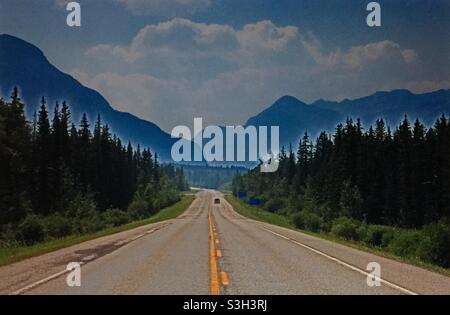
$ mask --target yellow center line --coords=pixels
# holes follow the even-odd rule
[[[228,286],[229,284],[228,276],[226,272],[222,271],[220,274],[221,274],[221,277],[222,283],[224,286]]]
[[[210,262],[211,284],[211,295],[219,295],[220,293],[220,289],[218,273],[217,259],[216,255],[215,242],[215,237],[213,232],[212,209],[212,200],[210,200],[208,211],[209,230],[210,246]]]

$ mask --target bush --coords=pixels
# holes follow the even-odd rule
[[[79,230],[81,234],[92,233],[99,231],[108,227],[108,223],[104,221],[102,214],[98,213],[93,213],[91,217],[87,217],[79,221]]]
[[[21,245],[19,241],[18,243],[17,236],[17,226],[11,223],[8,223],[8,224],[1,226],[0,241],[0,247],[16,247]]]
[[[130,218],[129,214],[119,209],[109,209],[103,213],[103,219],[106,224],[112,226],[116,227],[119,226],[126,224],[130,222]]]
[[[331,232],[333,235],[349,240],[359,240],[358,230],[359,226],[359,222],[350,218],[346,217],[341,217],[334,220],[332,225]]]
[[[283,203],[278,199],[276,198],[268,200],[263,206],[263,209],[266,211],[274,213],[281,209],[283,207]]]
[[[320,230],[324,232],[328,233],[330,232],[332,227],[332,223],[329,221],[327,221],[324,219],[323,218],[320,226]]]
[[[155,213],[161,210],[162,209],[167,207],[177,202],[181,199],[179,195],[176,191],[166,190],[168,191],[161,191],[158,196],[153,202],[152,204],[152,208],[149,214],[150,215]]]
[[[146,201],[142,200],[134,200],[129,206],[127,211],[130,217],[134,219],[142,219],[148,217],[151,212],[149,205]]]
[[[450,268],[450,226],[448,223],[440,222],[427,225],[423,228],[423,237],[422,241],[419,246],[418,253],[419,256],[423,261],[435,264],[445,268]]]
[[[318,232],[320,231],[323,224],[323,220],[321,217],[314,213],[307,211],[302,211],[297,213],[292,216],[292,220],[294,224],[297,228],[302,229],[313,232]]]
[[[356,230],[357,235],[357,239],[360,240],[364,240],[366,238],[368,229],[368,226],[366,222],[362,222],[358,227]]]
[[[417,252],[418,246],[421,241],[423,236],[421,232],[416,230],[400,230],[395,232],[393,237],[388,247],[390,251],[399,256],[406,257],[417,257]]]
[[[48,217],[44,219],[45,225],[45,229],[47,234],[52,237],[60,238],[71,234],[72,232],[72,227],[71,222],[68,218],[64,217],[59,214],[55,214],[53,215]]]
[[[67,216],[71,218],[73,223],[72,228],[73,232],[81,234],[96,232],[102,229],[107,227],[107,225],[104,221],[102,216],[97,210],[97,206],[94,198],[92,194],[79,194],[69,203],[67,211]]]
[[[94,217],[97,212],[97,208],[96,203],[92,195],[85,195],[79,194],[69,203],[67,211],[69,216],[73,218],[75,217],[79,219],[83,218],[87,218]]]
[[[388,246],[392,240],[394,236],[394,229],[391,227],[376,225],[368,225],[365,236],[362,238],[365,243],[370,246],[379,247],[384,248]]]
[[[19,224],[17,234],[18,239],[25,245],[32,245],[39,242],[43,241],[45,236],[44,227],[41,218],[35,215],[29,215]]]

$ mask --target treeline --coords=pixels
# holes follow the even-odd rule
[[[231,185],[232,180],[236,174],[242,173],[247,170],[245,168],[232,166],[231,167],[211,166],[182,165],[185,175],[190,185],[194,187],[198,187],[212,189],[221,189]]]
[[[3,240],[15,240],[27,243],[43,240],[48,233],[52,236],[62,236],[72,233],[83,233],[100,229],[109,225],[108,221],[114,221],[112,225],[119,225],[136,218],[143,218],[178,200],[179,196],[178,191],[187,189],[187,184],[182,169],[169,165],[160,165],[158,158],[147,149],[134,149],[130,143],[124,145],[119,137],[112,134],[107,124],[102,123],[100,115],[92,126],[84,113],[78,127],[72,122],[70,109],[65,101],[60,105],[56,102],[52,116],[48,111],[46,100],[42,98],[40,109],[31,123],[26,120],[24,113],[24,106],[15,87],[10,102],[0,99],[0,224]]]
[[[236,195],[240,191],[246,192],[247,198],[259,198],[265,210],[288,215],[298,227],[316,231],[334,232],[340,236],[356,240],[362,240],[367,237],[367,227],[371,225],[380,225],[412,230],[421,229],[440,233],[439,239],[434,239],[430,234],[402,239],[409,244],[398,248],[411,246],[409,255],[417,255],[418,239],[432,239],[436,246],[440,246],[441,250],[435,250],[434,255],[440,257],[431,261],[441,265],[450,266],[450,227],[448,223],[450,218],[450,121],[444,116],[438,119],[433,127],[428,129],[417,119],[412,125],[406,116],[400,125],[393,131],[380,119],[366,131],[359,120],[355,122],[350,118],[343,124],[338,125],[333,136],[324,132],[313,142],[306,132],[300,142],[297,151],[283,149],[279,155],[280,165],[276,173],[259,173],[259,167],[242,176],[236,176],[233,182],[233,190]],[[376,240],[368,240],[369,245],[380,246],[388,246],[392,229],[372,227]]]

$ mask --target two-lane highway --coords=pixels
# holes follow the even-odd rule
[[[95,247],[91,251],[96,258],[81,266],[81,287],[69,288],[66,283],[66,273],[51,275],[41,266],[42,276],[19,277],[19,270],[26,270],[25,266],[38,266],[40,261],[45,261],[46,255],[21,262],[0,269],[0,278],[8,277],[9,288],[0,288],[0,292],[27,294],[186,294],[191,295],[214,294],[412,294],[450,293],[450,280],[446,276],[330,242],[298,232],[247,219],[236,213],[219,192],[207,190],[199,192],[196,199],[186,212],[179,218],[148,226],[136,236],[127,236],[133,240],[109,252],[95,256]],[[370,287],[367,283],[367,265],[371,261],[381,265],[381,286]],[[65,264],[73,261],[73,255],[67,254],[67,258],[53,268],[63,270]],[[58,257],[58,251],[47,255]],[[213,201],[217,198],[221,201],[217,204]]]

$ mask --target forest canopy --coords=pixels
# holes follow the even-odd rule
[[[14,88],[10,101],[0,100],[0,242],[7,243],[16,242],[28,244],[40,241],[48,236],[59,237],[74,233],[84,233],[98,230],[107,226],[123,224],[135,219],[142,219],[179,200],[179,191],[188,190],[188,185],[184,177],[183,170],[172,165],[161,165],[158,160],[157,153],[153,153],[148,149],[134,148],[130,142],[123,144],[120,138],[112,134],[108,125],[103,123],[99,115],[92,126],[84,113],[78,127],[71,119],[70,108],[66,102],[56,103],[50,115],[44,96],[40,108],[33,122],[28,122],[24,114],[24,105],[19,96],[17,88]]]
[[[233,178],[233,193],[247,201],[257,199],[263,209],[289,217],[294,225],[301,229],[328,234],[378,247],[387,247],[398,256],[419,257],[423,260],[445,267],[450,267],[450,150],[450,122],[445,116],[440,117],[431,128],[426,128],[418,118],[411,123],[406,115],[402,122],[392,131],[381,118],[365,131],[360,120],[354,121],[349,117],[345,124],[339,124],[332,136],[323,131],[316,141],[312,141],[307,132],[303,135],[296,150],[283,148],[279,155],[280,165],[276,173],[261,173],[258,168]]]

